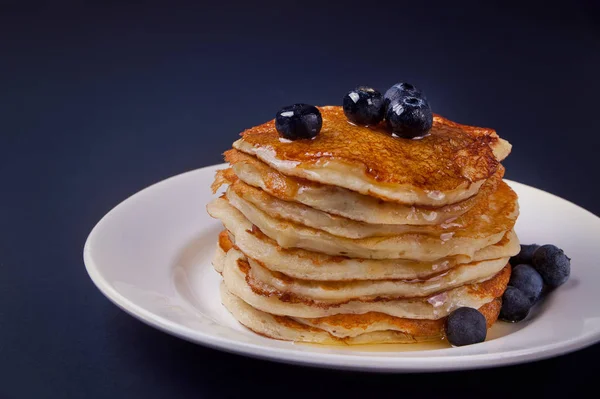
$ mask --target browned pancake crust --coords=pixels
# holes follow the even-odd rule
[[[474,206],[449,224],[455,228],[446,227],[444,224],[432,226],[441,234],[452,231],[454,232],[454,237],[469,237],[473,238],[482,237],[487,237],[505,231],[512,230],[514,226],[519,213],[518,202],[518,198],[515,192],[504,181],[500,181],[497,187],[496,191],[476,202]]]
[[[214,181],[211,185],[211,189],[214,195],[217,191],[221,186],[226,184],[230,184],[237,181],[237,177],[231,168],[225,169],[217,170]]]
[[[300,162],[299,168],[332,159],[352,166],[361,165],[366,175],[381,183],[408,185],[425,190],[451,191],[462,185],[488,178],[497,170],[499,164],[490,146],[496,143],[499,139],[494,130],[463,125],[448,120],[438,115],[434,116],[433,126],[428,136],[418,140],[401,139],[392,137],[383,124],[370,127],[357,126],[348,122],[341,107],[337,106],[319,107],[323,118],[323,127],[319,135],[311,140],[297,140],[292,143],[282,143],[275,128],[274,120],[247,130],[241,134],[244,140],[252,146],[274,149],[278,159]]]
[[[219,246],[224,252],[228,252],[230,249],[234,247],[234,245],[230,238],[228,233],[227,230],[222,230],[224,231],[221,231],[218,237],[218,242]]]

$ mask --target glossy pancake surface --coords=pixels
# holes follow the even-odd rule
[[[323,118],[323,129],[314,139],[293,141],[281,140],[275,128],[274,120],[242,132],[242,138],[234,143],[234,148],[257,157],[282,173],[323,183],[344,187],[364,194],[402,203],[440,206],[460,201],[475,194],[484,180],[488,178],[498,169],[499,157],[505,156],[510,145],[499,138],[494,130],[457,124],[437,115],[429,135],[419,140],[393,138],[382,126],[364,127],[350,124],[340,107],[329,106],[320,108]]]
[[[504,175],[504,169],[501,165],[496,174],[486,181],[478,194],[459,202],[439,207],[408,205],[386,201],[339,187],[312,182],[308,180],[285,175],[275,170],[256,158],[235,150],[230,150],[225,153],[225,159],[232,165],[232,169],[219,170],[212,187],[215,192],[221,184],[232,184],[239,179],[247,184],[261,189],[267,193],[282,200],[297,202],[328,213],[341,216],[353,220],[374,224],[399,224],[422,225],[439,224],[450,218],[459,216],[467,211],[478,201],[480,196],[491,189],[495,189],[496,182]]]

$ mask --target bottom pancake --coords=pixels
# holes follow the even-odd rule
[[[394,317],[374,312],[360,315],[340,315],[315,319],[297,319],[284,316],[278,316],[267,313],[254,308],[229,291],[223,282],[221,288],[221,295],[222,303],[239,322],[256,333],[271,338],[288,341],[335,345],[347,345],[397,343],[410,343],[440,340],[444,338],[444,325],[445,319],[431,320],[416,320]],[[485,316],[488,328],[497,320],[502,301],[498,298],[478,309]]]

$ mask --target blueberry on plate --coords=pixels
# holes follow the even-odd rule
[[[359,86],[345,95],[343,99],[343,111],[347,118],[352,122],[359,125],[375,125],[382,121],[384,117],[383,97],[381,93],[369,87]]]
[[[320,131],[322,126],[322,117],[320,111],[314,106],[306,104],[296,104],[284,107],[277,112],[275,119],[275,127],[281,137],[291,140],[304,139],[310,139],[316,137]]]
[[[536,250],[533,255],[533,266],[541,276],[546,284],[550,288],[555,288],[563,284],[568,280],[570,273],[570,260],[562,250],[553,245],[543,245]]]
[[[456,346],[463,346],[483,342],[487,334],[487,323],[483,314],[476,309],[468,307],[462,307],[453,311],[446,320],[445,329],[446,336],[451,345]]]
[[[528,245],[521,244],[521,248],[520,253],[510,258],[509,263],[514,266],[521,264],[527,264],[532,265],[532,260],[533,254],[540,246],[536,244],[532,244]]]
[[[529,300],[533,304],[538,300],[542,292],[544,284],[542,277],[532,266],[525,264],[521,264],[514,267],[508,285],[519,289]]]
[[[384,107],[387,109],[390,103],[398,99],[402,96],[411,96],[423,98],[425,101],[426,99],[422,91],[418,89],[410,83],[397,83],[385,92],[384,97]]]
[[[502,301],[502,305],[499,317],[502,320],[512,322],[518,322],[526,318],[532,306],[532,304],[527,295],[517,288],[509,285],[503,295]]]
[[[433,122],[433,114],[427,101],[422,98],[413,96],[402,96],[391,102],[386,112],[385,116],[388,128],[395,134],[400,137],[407,138],[412,138],[424,136],[428,133],[432,126]]]

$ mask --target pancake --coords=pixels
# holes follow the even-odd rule
[[[397,331],[406,333],[414,337],[435,337],[441,340],[444,336],[444,328],[445,318],[434,320],[419,320],[403,318],[399,318],[375,312],[359,315],[351,315],[343,314],[313,319],[294,318],[295,321],[305,325],[318,328],[326,331],[332,335],[340,338],[353,337],[357,337],[366,333],[370,333],[380,331]],[[501,298],[497,298],[478,309],[486,319],[488,329],[496,321],[501,307]]]
[[[426,298],[376,299],[371,300],[325,301],[316,301],[311,299],[282,292],[273,287],[254,280],[250,274],[251,266],[246,260],[243,254],[235,249],[230,249],[225,258],[223,268],[223,280],[229,291],[253,307],[262,311],[276,315],[306,318],[315,318],[343,314],[362,314],[372,312],[384,313],[392,316],[404,318],[436,320],[446,316],[454,309],[464,306],[479,308],[503,294],[510,276],[510,265],[506,265],[500,272],[490,279],[482,282],[465,285]]]
[[[207,206],[208,213],[221,220],[233,240],[236,247],[249,257],[258,261],[270,270],[280,272],[292,277],[302,279],[330,281],[346,280],[415,279],[423,279],[435,274],[448,270],[457,265],[470,262],[471,258],[463,255],[444,258],[429,262],[398,259],[375,260],[335,256],[294,248],[283,248],[256,228],[236,209],[232,207],[223,199],[216,199]],[[520,246],[516,235],[511,231],[497,243],[477,251],[472,257],[473,262],[514,256],[519,252]]]
[[[401,258],[425,261],[431,261],[452,255],[465,255],[471,258],[476,251],[500,241],[505,234],[513,228],[518,212],[517,195],[502,181],[497,191],[468,212],[451,223],[456,229],[443,226],[430,226],[435,235],[409,233],[386,237],[372,237],[361,239],[351,239],[335,236],[320,230],[283,220],[272,218],[235,194],[227,197],[231,205],[237,209],[251,222],[269,237],[277,241],[279,245],[285,248],[295,247],[335,255],[364,258],[381,259]]]
[[[385,200],[408,204],[439,206],[455,203],[475,195],[485,180],[495,173],[501,160],[510,152],[510,144],[499,138],[494,130],[457,124],[437,115],[434,116],[433,126],[428,136],[418,140],[399,139],[391,136],[383,126],[366,127],[350,124],[344,115],[341,107],[328,106],[320,108],[323,119],[323,129],[314,139],[290,141],[280,139],[273,120],[242,132],[242,137],[232,145],[236,149],[258,158],[273,168],[285,174],[320,183],[337,186]]]
[[[366,238],[376,236],[388,236],[409,233],[433,234],[437,236],[441,234],[438,228],[433,228],[428,225],[420,225],[404,224],[400,225],[380,224],[373,224],[356,221],[343,217],[327,213],[296,202],[284,201],[272,196],[261,190],[237,180],[228,187],[228,197],[235,195],[248,202],[272,218],[281,219],[321,230],[337,236],[353,239]],[[476,198],[480,201],[484,201],[487,196],[495,191],[502,178],[496,177],[488,180]],[[455,231],[460,225],[450,222],[445,225],[445,232]]]
[[[408,298],[425,297],[469,283],[487,280],[495,275],[506,266],[510,258],[503,258],[460,265],[446,272],[438,274],[423,280],[372,280],[338,281],[320,281],[295,279],[278,272],[272,272],[255,260],[246,257],[250,266],[249,277],[258,284],[271,286],[280,292],[319,301],[344,301],[352,299],[365,300],[388,298]]]
[[[220,185],[234,183],[238,178],[249,185],[260,188],[271,195],[285,201],[294,201],[331,214],[342,216],[348,219],[374,224],[400,224],[423,225],[440,224],[447,220],[461,215],[468,211],[478,200],[477,195],[457,203],[440,207],[415,206],[405,205],[393,202],[386,202],[376,198],[335,186],[320,184],[284,175],[255,158],[236,150],[230,150],[225,153],[225,160],[232,165],[232,169],[218,171],[213,188],[214,192]],[[505,169],[500,165],[497,175],[502,176]],[[496,183],[492,176],[492,183]]]
[[[221,284],[221,299],[223,304],[240,323],[256,333],[270,338],[289,341],[334,345],[378,344],[389,343],[410,343],[431,341],[443,339],[444,335],[444,319],[436,320],[424,320],[418,321],[409,319],[393,318],[377,313],[368,313],[364,315],[343,315],[317,319],[294,319],[287,317],[272,315],[254,308],[227,290],[226,286]],[[488,328],[496,321],[500,310],[500,300],[496,299],[478,309],[485,316]],[[314,322],[314,326],[309,325]]]

